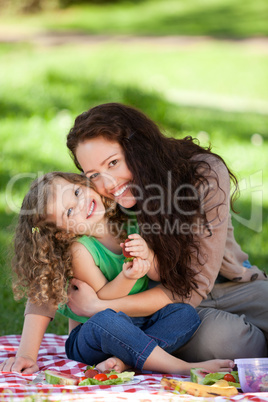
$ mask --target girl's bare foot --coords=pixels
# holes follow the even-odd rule
[[[234,362],[232,360],[224,359],[213,359],[215,360],[211,360],[199,363],[198,364],[196,367],[201,367],[208,370],[212,372],[231,372],[234,366]]]
[[[125,365],[125,363],[121,360],[116,357],[112,357],[96,365],[96,369],[101,370],[99,371],[103,372],[106,370],[110,370],[108,371],[114,370],[120,373],[125,370],[129,368],[129,366]]]

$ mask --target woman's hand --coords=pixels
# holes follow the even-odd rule
[[[39,368],[36,362],[32,359],[28,357],[18,356],[20,357],[12,357],[6,360],[0,364],[0,371],[9,372],[16,372],[26,374],[31,374],[37,371],[39,371]]]
[[[132,262],[128,262],[123,264],[123,272],[126,278],[131,279],[137,279],[141,278],[146,275],[150,268],[150,263],[148,260],[144,260],[140,258],[135,258]]]
[[[101,302],[93,288],[86,283],[80,280],[73,278],[70,283],[68,290],[68,301],[67,305],[74,313],[80,316],[90,317],[100,311],[99,304]]]
[[[154,257],[154,253],[148,246],[145,240],[138,234],[132,234],[127,237],[132,241],[127,242],[125,245],[125,250],[130,253],[130,255],[134,257],[138,257],[144,260],[149,260],[150,264],[152,262]],[[120,246],[123,247],[124,243],[121,243]]]

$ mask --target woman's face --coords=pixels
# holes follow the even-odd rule
[[[129,208],[135,205],[136,201],[131,191],[131,185],[133,178],[131,173],[126,164],[123,150],[118,142],[109,141],[102,137],[98,137],[93,139],[88,140],[79,143],[76,152],[76,157],[85,174],[94,184],[99,194],[114,200],[123,207]]]
[[[104,223],[105,208],[100,196],[98,193],[89,187],[71,183],[60,177],[54,180],[52,186],[51,198],[47,207],[47,220],[55,223],[59,227],[76,234],[96,236],[97,230],[103,233]]]

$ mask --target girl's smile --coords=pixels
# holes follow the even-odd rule
[[[124,153],[119,143],[115,141],[109,141],[101,136],[92,139],[83,141],[78,144],[76,151],[76,157],[85,174],[94,184],[99,194],[114,200],[125,208],[129,208],[135,205],[136,201],[131,191],[131,186],[133,178],[131,173],[126,164]]]
[[[51,199],[48,205],[48,220],[55,222],[57,226],[65,229],[76,234],[95,235],[98,225],[98,234],[102,232],[100,225],[104,225],[105,219],[105,208],[99,194],[91,188],[71,183],[64,179],[59,177],[53,181],[53,189]]]
[[[95,200],[91,200],[93,201],[90,203],[90,206],[86,220],[87,219],[89,219],[92,215],[94,212],[96,205],[96,204]]]

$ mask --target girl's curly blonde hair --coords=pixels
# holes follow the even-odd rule
[[[58,172],[51,172],[35,180],[32,184],[29,191],[23,201],[15,233],[14,243],[15,255],[12,261],[12,267],[14,275],[13,286],[14,298],[18,300],[25,296],[33,303],[42,304],[48,302],[56,306],[67,301],[67,287],[68,279],[73,276],[72,261],[70,246],[78,236],[56,226],[56,224],[47,221],[47,205],[51,197],[53,190],[53,183],[56,178],[62,178],[71,183],[88,186],[95,189],[86,177],[78,174]],[[105,207],[109,225],[113,228],[114,234],[121,238],[125,238],[125,231],[115,231],[119,226],[114,223],[120,223],[121,227],[126,218],[118,207],[114,201],[101,197]]]

